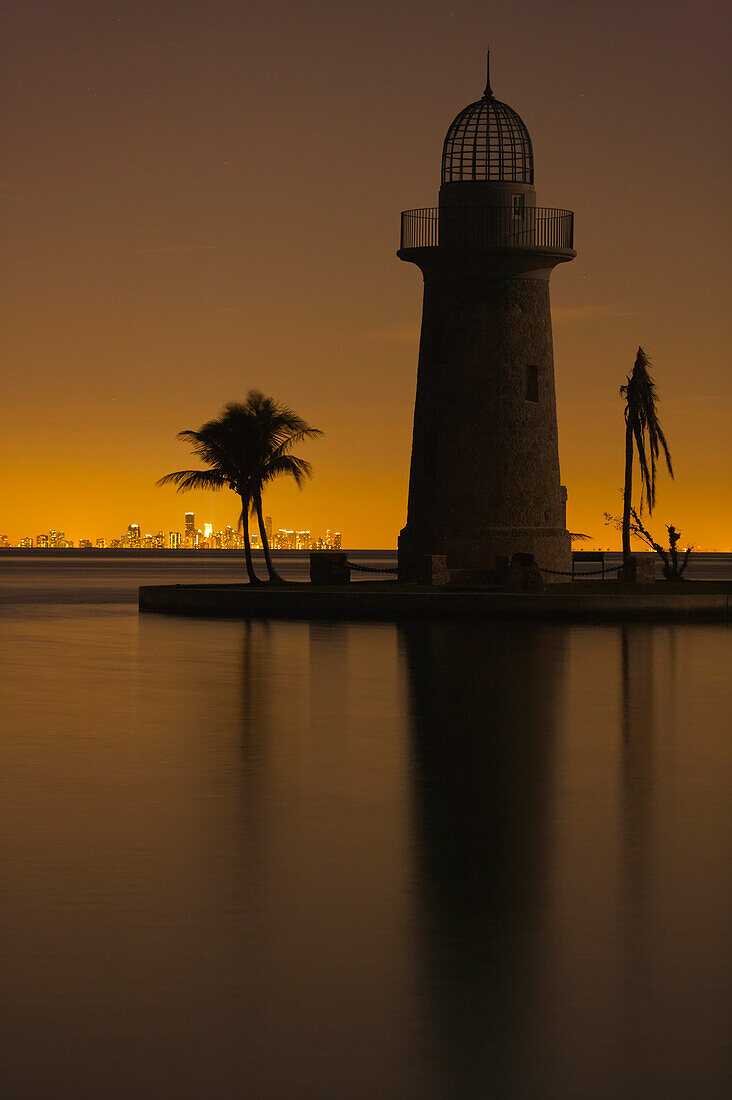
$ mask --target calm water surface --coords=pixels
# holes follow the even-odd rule
[[[414,626],[186,621],[136,613],[134,562],[47,575],[47,566],[8,563],[2,572],[0,792],[1,1080],[9,1097],[247,1096],[252,1098],[715,1097],[725,1094],[728,984],[730,785],[730,634],[722,627]]]

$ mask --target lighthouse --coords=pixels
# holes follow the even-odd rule
[[[399,579],[416,580],[425,557],[444,554],[448,569],[492,570],[497,559],[530,552],[543,570],[568,571],[571,567],[571,546],[565,518],[566,491],[560,481],[549,278],[556,265],[574,259],[572,211],[536,206],[532,141],[526,126],[515,110],[494,97],[489,76],[483,97],[459,112],[444,137],[439,206],[402,212],[399,258],[420,267],[424,283],[407,520],[399,538]]]

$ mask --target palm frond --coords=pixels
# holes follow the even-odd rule
[[[226,477],[218,471],[212,470],[183,470],[170,473],[161,478],[156,482],[157,487],[169,484],[177,485],[177,492],[183,492],[198,489],[208,489],[216,491],[228,487],[229,483]]]
[[[669,474],[673,478],[674,474],[671,457],[665,436],[660,423],[657,406],[658,400],[654,381],[649,371],[650,360],[643,349],[639,347],[632,373],[619,391],[626,398],[625,417],[633,435],[641,473],[641,511],[646,503],[651,515],[656,501],[656,478],[658,457],[663,453]]]
[[[305,426],[287,435],[273,450],[271,454],[273,458],[286,453],[293,447],[306,440],[319,437],[323,435],[322,431],[318,429]]]
[[[253,430],[260,440],[260,444],[271,454],[288,439],[301,433],[310,434],[320,434],[317,429],[311,429],[305,420],[285,405],[265,396],[258,391],[253,390],[249,393],[245,407],[251,416]]]
[[[305,481],[312,476],[312,467],[310,463],[303,459],[290,455],[282,454],[273,458],[267,465],[263,480],[263,484],[283,475],[290,476],[295,480],[297,487],[301,489]]]
[[[245,402],[228,402],[219,416],[208,421],[197,430],[186,429],[178,433],[180,439],[189,444],[193,453],[210,470],[186,470],[172,473],[159,480],[158,485],[175,484],[179,492],[195,489],[220,489],[229,487],[249,502],[248,512],[254,499],[266,483],[281,475],[291,476],[299,487],[313,474],[309,462],[291,455],[291,450],[299,443],[322,434],[320,430],[312,427],[291,409],[256,390],[250,390]]]

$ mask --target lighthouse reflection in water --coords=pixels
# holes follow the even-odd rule
[[[4,949],[1,1055],[9,1095],[94,1095],[101,1083],[113,1095],[383,1096],[390,1097],[721,1095],[724,1065],[725,836],[729,800],[728,684],[724,674],[725,628],[291,624],[184,621],[137,615],[134,605],[59,605],[5,609],[0,646],[4,680],[1,927]]]

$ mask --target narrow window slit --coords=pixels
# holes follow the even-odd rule
[[[534,365],[528,365],[526,369],[526,400],[534,402],[539,402],[539,375],[538,366]]]

